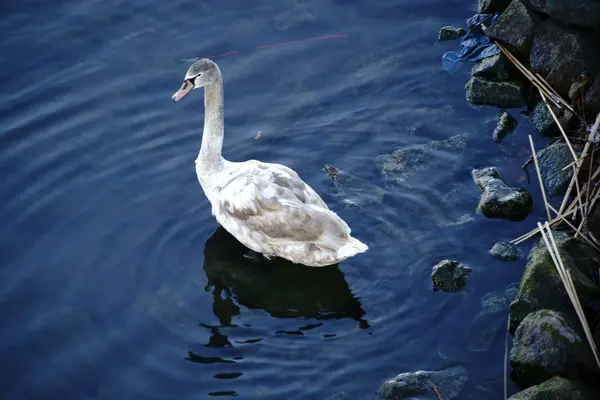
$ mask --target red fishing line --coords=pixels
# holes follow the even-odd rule
[[[256,47],[255,50],[277,47],[294,44],[322,40],[331,39],[344,38],[350,36],[347,34],[334,34],[332,35],[322,36],[291,41],[283,42],[272,44],[264,45]],[[228,52],[205,57],[200,57],[197,59],[204,58],[218,58],[236,54],[239,52],[236,51],[232,51]]]

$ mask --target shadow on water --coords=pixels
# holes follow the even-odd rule
[[[314,318],[318,320],[349,318],[358,321],[361,328],[368,328],[368,322],[362,318],[365,314],[358,299],[353,295],[343,273],[337,265],[321,268],[313,268],[295,264],[283,259],[266,260],[262,259],[249,259],[243,255],[249,250],[220,226],[206,242],[203,267],[208,279],[207,289],[213,293],[213,311],[222,325],[230,325],[233,317],[239,314],[239,306],[244,306],[250,309],[262,309],[275,318]]]

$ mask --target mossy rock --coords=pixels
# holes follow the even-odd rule
[[[527,387],[541,383],[550,378],[559,375],[572,379],[589,378],[598,372],[591,350],[583,334],[576,323],[564,313],[545,309],[528,314],[516,330],[513,345],[510,354],[510,359],[515,380],[520,387]]]
[[[529,388],[513,395],[507,400],[592,400],[600,399],[600,394],[580,382],[574,382],[559,376],[556,376],[538,385]]]
[[[510,329],[513,334],[525,316],[532,312],[543,309],[551,309],[563,312],[572,317],[576,317],[575,311],[549,253],[541,237],[530,251],[526,268],[521,280],[517,297],[510,305]],[[588,274],[600,268],[600,254],[586,243],[563,232],[554,231],[553,235],[560,253],[564,266],[569,270],[581,303],[584,307],[592,300],[600,297],[600,288],[590,278]]]

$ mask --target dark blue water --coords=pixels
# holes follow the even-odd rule
[[[525,262],[501,263],[486,254],[495,240],[508,240],[530,229],[544,211],[538,208],[521,224],[487,219],[474,212],[480,193],[469,177],[471,168],[497,165],[507,182],[517,182],[528,150],[525,123],[499,147],[491,141],[496,109],[471,107],[463,101],[469,67],[452,77],[440,70],[440,56],[459,43],[435,41],[440,25],[461,24],[476,10],[474,0],[380,0],[369,2],[329,0],[265,1],[32,1],[5,1],[0,7],[0,136],[2,184],[0,188],[0,394],[2,399],[195,399],[234,395],[246,399],[372,399],[380,382],[401,372],[465,365],[471,380],[460,398],[496,399],[501,397],[504,336],[500,331],[488,352],[469,352],[469,329],[485,292],[501,290],[519,279]],[[196,178],[193,163],[200,145],[203,120],[202,92],[197,90],[175,106],[170,100],[189,65],[181,60],[232,51],[239,53],[216,60],[224,74],[226,119],[225,158],[237,161],[254,159],[285,164],[296,170],[353,229],[353,234],[371,246],[368,252],[333,267],[319,270],[280,264],[253,264],[242,256],[245,249],[217,226]],[[465,150],[434,152],[415,178],[396,186],[384,180],[373,161],[378,154],[464,134]],[[321,169],[327,163],[385,188],[383,203],[347,209]],[[430,268],[444,258],[459,259],[475,268],[465,292],[453,294],[431,291]],[[349,37],[256,50],[257,46],[340,33]],[[537,185],[529,187],[538,198]]]

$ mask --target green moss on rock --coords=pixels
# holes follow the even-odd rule
[[[526,268],[521,280],[517,296],[510,306],[510,329],[513,334],[526,315],[532,312],[543,309],[551,309],[563,312],[570,316],[576,316],[575,312],[551,257],[541,237],[530,251]],[[563,232],[553,232],[553,234],[565,267],[570,271],[576,289],[582,304],[586,304],[593,299],[600,297],[600,288],[591,280],[587,274],[592,271],[597,271],[600,264],[600,255],[586,243],[574,238]]]

